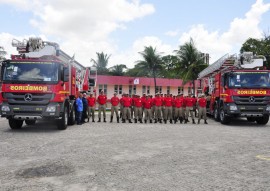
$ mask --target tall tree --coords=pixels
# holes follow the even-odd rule
[[[96,55],[97,53],[97,60],[91,59],[91,60],[94,64],[94,66],[96,66],[98,74],[105,75],[103,74],[108,74],[109,71],[107,67],[109,59],[111,55],[104,54],[103,52],[99,53],[97,51]]]
[[[157,72],[162,68],[161,63],[161,57],[159,53],[157,53],[156,48],[154,48],[151,46],[144,48],[144,51],[138,53],[143,57],[143,60],[137,61],[137,63],[135,67],[139,69],[142,72],[147,73],[152,77],[154,78],[155,92],[156,94],[157,88],[156,80]]]
[[[184,83],[188,81],[192,80],[193,84],[193,93],[195,93],[195,80],[197,79],[198,75],[198,73],[208,66],[207,65],[206,62],[205,64],[201,53],[200,53],[196,47],[192,38],[191,38],[189,42],[187,42],[183,45],[178,48],[180,49],[175,51],[180,61],[179,65],[177,66],[177,70],[179,73],[180,78],[182,78],[184,82]]]
[[[176,70],[179,63],[179,58],[178,60],[177,56],[173,55],[166,55],[161,58],[162,62],[162,71],[161,69],[160,74],[163,76],[161,77],[170,78],[179,78],[179,76]]]
[[[123,76],[125,74],[124,70],[127,69],[127,66],[123,64],[119,64],[121,65],[116,65],[112,67],[109,68],[110,74],[116,76]]]

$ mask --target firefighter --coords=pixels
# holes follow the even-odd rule
[[[161,117],[162,111],[163,102],[162,98],[161,98],[159,93],[158,92],[156,96],[153,100],[153,105],[155,106],[155,110],[154,114],[155,112],[155,116],[154,120],[155,118],[155,123],[159,122],[162,123],[162,115]]]
[[[102,90],[101,89],[100,94],[97,99],[98,105],[99,103],[98,111],[98,115],[99,119],[98,122],[101,122],[101,110],[103,113],[104,122],[106,122],[106,109],[107,97],[108,96],[104,95],[104,91]]]
[[[151,111],[152,105],[152,98],[151,100],[150,95],[147,95],[145,101],[143,102],[144,110],[144,122],[147,123],[148,118],[150,122],[151,124],[152,122],[152,115]]]
[[[92,122],[95,122],[94,117],[95,119],[95,107],[96,99],[97,98],[93,97],[93,93],[90,93],[90,95],[87,99],[88,103],[88,123],[91,115],[92,117]]]
[[[122,122],[124,123],[126,122],[126,118],[129,122],[130,123],[132,123],[131,118],[131,114],[130,107],[132,103],[132,99],[128,96],[129,95],[124,93],[123,92],[124,96],[122,100],[123,104],[123,114],[122,118],[123,118]]]
[[[138,120],[141,124],[142,122],[142,101],[139,95],[135,95],[137,96],[133,99],[134,105],[134,120],[136,124]]]
[[[195,101],[195,100],[191,95],[190,93],[185,99],[186,108],[185,119],[185,123],[189,122],[188,121],[189,114],[190,114],[192,119],[192,123],[195,124],[195,121],[193,111],[194,104],[196,104]]]
[[[174,119],[174,123],[176,123],[179,118],[181,124],[183,121],[183,113],[184,101],[183,94],[179,93],[181,94],[178,94],[174,101],[174,104],[173,104],[175,108]]]
[[[169,93],[168,93],[166,97],[164,99],[165,113],[164,122],[167,123],[167,120],[170,120],[170,123],[172,123],[172,98]]]
[[[199,109],[198,116],[198,124],[200,124],[200,119],[203,118],[204,120],[204,124],[208,124],[207,122],[206,109],[207,101],[204,94],[202,94],[198,100],[198,105]]]
[[[124,94],[122,94],[120,100],[120,118],[124,119],[123,118],[123,102]]]
[[[119,123],[119,113],[118,115],[119,105],[120,100],[117,96],[117,93],[115,92],[113,97],[112,97],[110,101],[111,103],[111,117],[110,122],[114,121],[113,120],[113,116],[115,112],[117,119],[117,123]]]

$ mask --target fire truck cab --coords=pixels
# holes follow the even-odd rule
[[[216,121],[220,121],[222,124],[226,124],[230,122],[232,118],[243,117],[247,118],[248,121],[255,122],[255,121],[259,124],[267,124],[269,120],[270,104],[270,71],[265,68],[264,63],[264,57],[260,56],[253,56],[253,54],[249,52],[250,53],[244,53],[239,57],[226,55],[222,57],[214,63],[199,73],[199,78],[202,82],[204,92],[207,96],[208,100],[207,109],[208,114],[212,115]]]

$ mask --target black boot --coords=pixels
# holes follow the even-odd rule
[[[98,122],[101,122],[101,118],[99,118]]]
[[[208,124],[206,119],[204,122],[204,124]]]
[[[129,119],[129,123],[132,123],[131,119]]]
[[[196,124],[200,124],[200,119],[198,119],[198,123]]]
[[[157,123],[157,119],[155,119],[154,123]]]
[[[147,123],[147,120],[144,120],[145,123]]]
[[[167,124],[167,120],[164,120],[164,123]]]
[[[186,118],[184,123],[186,124],[188,121]]]
[[[94,118],[92,118],[92,122],[95,122]]]
[[[142,119],[139,119],[140,123],[143,123]]]
[[[180,116],[180,122],[182,125],[183,120],[182,116],[181,118]]]
[[[172,119],[170,119],[170,123],[172,124]]]
[[[176,124],[177,120],[177,118],[174,119],[174,124]]]
[[[192,123],[195,124],[196,124],[194,119],[192,119]]]
[[[152,123],[152,119],[150,119],[150,123]]]
[[[119,123],[119,117],[117,117],[117,123]]]
[[[134,119],[134,123],[137,123],[137,119]]]
[[[104,122],[106,122],[106,118],[104,118]]]
[[[162,123],[162,119],[159,119],[159,123]]]
[[[125,123],[126,122],[125,119],[122,119],[122,123]]]
[[[89,117],[88,120],[87,122],[89,122]]]
[[[111,122],[112,124],[113,118],[113,116],[111,116],[110,124]]]

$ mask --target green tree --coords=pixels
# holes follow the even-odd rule
[[[180,49],[175,51],[180,61],[177,67],[177,70],[179,73],[180,78],[182,78],[185,84],[188,81],[192,80],[193,84],[193,93],[195,93],[195,81],[197,78],[200,71],[201,71],[208,66],[207,65],[204,61],[203,57],[201,56],[201,52],[199,52],[194,43],[193,39],[189,39],[191,40],[178,48]]]
[[[94,64],[94,65],[97,69],[97,73],[103,75],[108,74],[109,72],[108,68],[107,67],[109,59],[111,55],[104,54],[103,52],[99,53],[97,51],[96,55],[97,53],[97,60],[91,59],[91,60]]]
[[[166,78],[179,78],[179,76],[176,70],[179,63],[179,58],[178,60],[177,56],[173,55],[166,55],[161,58],[162,62],[162,70],[160,71],[160,75]]]
[[[245,41],[240,50],[240,53],[247,52],[253,52],[253,54],[260,55],[262,55],[266,57],[267,67],[270,68],[270,35],[265,35],[265,37],[261,39],[259,39],[249,38],[249,39]]]
[[[162,67],[161,64],[161,57],[159,53],[157,53],[156,48],[154,48],[151,46],[147,47],[145,47],[143,52],[139,52],[139,53],[143,58],[143,60],[137,61],[137,63],[135,67],[141,71],[138,73],[143,73],[154,78],[155,92],[155,94],[157,90],[156,88],[157,84],[156,83],[156,79],[159,69],[160,71]]]
[[[121,65],[116,65],[112,67],[109,68],[110,74],[116,76],[122,76],[126,73],[125,72],[124,70],[127,69],[127,66],[123,64],[119,64]]]

